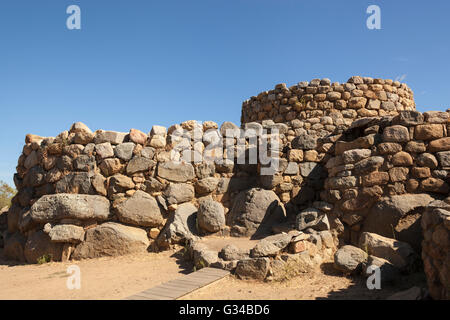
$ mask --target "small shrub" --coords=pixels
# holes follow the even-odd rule
[[[38,264],[44,264],[48,263],[52,261],[52,255],[50,254],[44,254],[44,255],[38,258],[37,261]]]

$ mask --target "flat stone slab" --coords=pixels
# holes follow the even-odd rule
[[[179,278],[159,285],[126,298],[125,300],[175,300],[201,288],[229,276],[230,272],[221,269],[209,268],[204,268],[192,273]]]

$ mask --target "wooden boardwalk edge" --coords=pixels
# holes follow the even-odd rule
[[[128,297],[124,300],[175,300],[220,280],[228,276],[231,272],[220,269],[210,268],[204,268],[189,274],[162,284]]]

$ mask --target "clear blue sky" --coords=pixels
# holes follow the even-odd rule
[[[27,132],[51,137],[68,128],[73,122],[82,121],[93,130],[100,129],[123,131],[135,128],[148,132],[153,124],[169,125],[187,120],[239,121],[242,101],[281,82],[291,85],[300,81],[326,77],[344,83],[352,74],[393,79],[400,77],[414,90],[419,111],[446,109],[450,104],[449,76],[450,72],[450,20],[450,0],[412,1],[401,0],[377,1],[352,0],[338,1],[270,0],[178,0],[153,1],[149,0],[0,0],[0,102],[2,122],[0,128],[0,178],[10,184]],[[367,30],[366,25],[366,8],[372,4],[380,5],[382,15],[382,30]],[[81,7],[82,30],[66,29],[66,8],[73,3]]]

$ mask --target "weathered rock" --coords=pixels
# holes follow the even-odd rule
[[[449,151],[450,149],[450,137],[446,137],[444,138],[439,139],[431,141],[430,142],[428,148],[430,152]]]
[[[412,126],[422,124],[424,120],[424,118],[423,114],[417,111],[413,110],[403,110],[405,111],[400,111],[398,115],[393,119],[393,123],[396,124],[407,126]]]
[[[189,248],[191,256],[193,260],[195,266],[199,269],[210,266],[215,263],[219,260],[218,253],[219,252],[209,249],[205,244],[198,241],[191,241]]]
[[[138,172],[144,172],[150,170],[155,165],[155,161],[152,160],[144,157],[135,157],[128,162],[127,169],[127,175],[131,175]]]
[[[288,246],[293,236],[289,234],[278,234],[271,236],[267,237],[259,241],[256,245],[250,252],[250,256],[253,258],[265,257],[274,256],[278,254],[282,250]]]
[[[440,123],[444,124],[449,122],[450,116],[450,114],[447,109],[447,112],[437,111],[432,111],[424,112],[424,114],[426,122],[431,123],[437,124]]]
[[[135,129],[130,129],[129,136],[130,140],[135,143],[137,144],[144,145],[146,144],[148,136],[143,132],[139,130]]]
[[[211,199],[208,199],[201,201],[199,207],[197,216],[198,226],[205,231],[210,232],[218,232],[225,224],[225,218],[224,209],[221,203],[215,201]]]
[[[166,138],[162,136],[156,135],[154,137],[153,135],[150,139],[149,145],[154,148],[164,148],[166,145]]]
[[[169,162],[159,163],[158,166],[157,173],[159,177],[175,182],[185,182],[194,179],[195,175],[193,166],[189,163],[179,162],[175,162],[171,161]]]
[[[123,166],[118,158],[109,158],[104,160],[100,163],[99,167],[103,175],[108,176],[106,177],[113,175],[122,171],[123,167]]]
[[[446,151],[442,152],[438,152],[437,154],[437,157],[441,166],[444,167],[450,167],[450,151]]]
[[[25,245],[24,252],[25,258],[28,263],[38,263],[38,259],[44,257],[48,257],[52,261],[61,261],[63,247],[63,243],[56,243],[52,242],[50,238],[47,234],[42,231],[37,231],[30,235],[29,236]]]
[[[404,269],[411,266],[417,258],[417,255],[409,244],[389,238],[384,237],[374,233],[364,232],[360,235],[359,244],[360,248],[364,248],[370,254],[386,260],[399,269]]]
[[[195,239],[197,233],[196,224],[197,208],[191,203],[184,203],[178,206],[172,218],[166,224],[164,228],[161,232],[157,239],[157,243],[160,248],[168,248],[172,244],[184,243],[190,239]]]
[[[105,198],[101,196],[74,194],[55,194],[53,195],[46,195],[40,198],[31,208],[31,216],[34,221],[42,223],[69,218],[83,220],[93,219],[99,221],[106,220],[110,214],[110,202]]]
[[[295,162],[289,162],[287,167],[284,172],[285,175],[298,175],[299,171],[299,165]]]
[[[86,231],[86,239],[76,247],[72,255],[72,259],[78,260],[82,259],[95,258],[105,256],[117,256],[136,253],[142,253],[146,252],[149,245],[149,241],[145,230],[139,228],[131,227],[112,222],[107,222]]]
[[[75,122],[77,123],[73,123],[69,131],[69,133],[88,133],[92,134],[92,132],[89,128],[88,126],[81,122]]]
[[[127,143],[123,143],[116,146],[114,150],[114,153],[116,157],[124,161],[128,161],[132,159],[133,155],[133,151],[136,146],[133,142],[125,142]]]
[[[83,228],[75,225],[61,224],[63,225],[57,225],[52,227],[48,233],[52,242],[75,243],[83,242],[84,238],[85,232]]]
[[[383,133],[383,140],[386,142],[408,142],[410,139],[409,132],[407,128],[403,126],[399,125],[395,125],[390,127],[385,128],[384,132]]]
[[[316,175],[314,171],[316,171],[314,170],[320,166],[317,163],[313,162],[304,162],[300,164],[300,172],[303,177],[305,177],[314,178]],[[298,173],[298,169],[297,171],[296,175]]]
[[[247,280],[249,279],[264,280],[268,273],[270,266],[270,258],[257,258],[253,259],[242,260],[238,262],[235,273],[241,279]]]
[[[334,256],[334,266],[336,269],[348,274],[352,274],[357,273],[361,271],[364,264],[367,260],[368,254],[362,250],[356,247],[348,245],[345,245],[337,250]]]
[[[7,234],[4,240],[4,248],[3,252],[6,258],[7,258],[14,261],[24,262],[26,261],[24,253],[24,249],[26,241],[26,239],[21,233],[17,232],[12,234]]]
[[[214,177],[208,177],[197,181],[195,185],[195,190],[197,194],[202,195],[210,193],[216,190],[219,183],[219,179]]]
[[[285,216],[285,209],[279,199],[273,191],[254,188],[242,192],[237,195],[231,210],[228,215],[229,223],[232,227],[232,234],[239,236],[252,236],[257,237],[271,234],[271,225],[281,222]]]
[[[317,138],[311,135],[303,134],[295,138],[291,143],[293,148],[296,149],[309,150],[316,149],[317,145]]]
[[[174,204],[179,204],[190,201],[194,198],[195,195],[194,188],[191,184],[183,183],[172,183],[165,189],[164,194],[166,198],[169,205]]]
[[[352,149],[354,150],[349,150],[345,151],[342,155],[344,163],[348,164],[350,163],[354,163],[369,157],[371,154],[371,150],[367,149]]]
[[[410,154],[406,152],[398,152],[393,156],[392,161],[393,165],[398,166],[409,166],[413,165],[413,160]]]
[[[417,221],[418,218],[411,214],[407,220],[403,220],[407,215],[427,206],[433,199],[432,197],[427,194],[407,194],[403,195],[397,195],[389,197],[377,202],[370,211],[364,222],[362,231],[374,233],[387,237],[392,237],[395,231],[395,238],[404,241],[410,242],[416,238],[419,243],[421,238],[420,221]],[[410,244],[417,245],[413,243]]]
[[[24,163],[24,167],[27,169],[29,169],[37,165],[38,165],[39,161],[38,156],[36,151],[32,151],[26,158]]]
[[[317,224],[319,217],[321,213],[318,209],[314,208],[308,208],[303,210],[297,215],[296,220],[296,229],[300,231],[304,230]]]
[[[221,126],[220,128],[220,132],[223,137],[226,137],[227,135],[227,131],[231,134],[230,137],[233,137],[235,133],[235,132],[239,132],[240,130],[238,126],[231,122],[225,121]]]
[[[247,259],[248,259],[250,254],[249,250],[246,250],[240,249],[233,245],[226,245],[219,253],[219,257],[226,261],[242,260]]]
[[[122,193],[126,191],[126,190],[133,189],[135,186],[131,178],[121,174],[115,174],[115,175],[109,178],[108,185],[108,193],[112,194],[117,193]]]
[[[96,170],[95,169],[96,165],[95,157],[86,155],[80,155],[73,161],[73,165],[75,170],[83,171],[87,171],[87,172]]]
[[[127,133],[122,133],[120,132],[110,131],[99,130],[95,132],[94,141],[95,144],[108,143],[115,145],[117,145],[123,143],[125,138],[127,135]]]
[[[397,279],[400,275],[400,270],[388,261],[384,259],[375,256],[369,255],[367,262],[363,267],[363,275],[367,277],[373,274],[375,268],[379,268],[381,279],[381,283],[388,283],[393,281]],[[372,270],[370,273],[370,266]]]
[[[428,167],[432,169],[436,168],[438,165],[437,158],[436,160],[435,156],[429,153],[424,153],[420,155],[419,155],[416,160],[419,165],[424,167]]]
[[[161,211],[155,198],[142,191],[138,190],[134,194],[133,196],[122,202],[117,206],[117,216],[121,222],[138,226],[149,227],[159,227],[163,225],[164,219]]]
[[[415,139],[420,140],[432,140],[442,138],[444,135],[443,126],[440,124],[426,124],[422,125],[419,125],[415,127]]]
[[[106,143],[97,144],[95,148],[96,153],[98,158],[102,159],[109,158],[114,156],[114,151],[111,145],[112,144],[108,142],[104,142]]]

